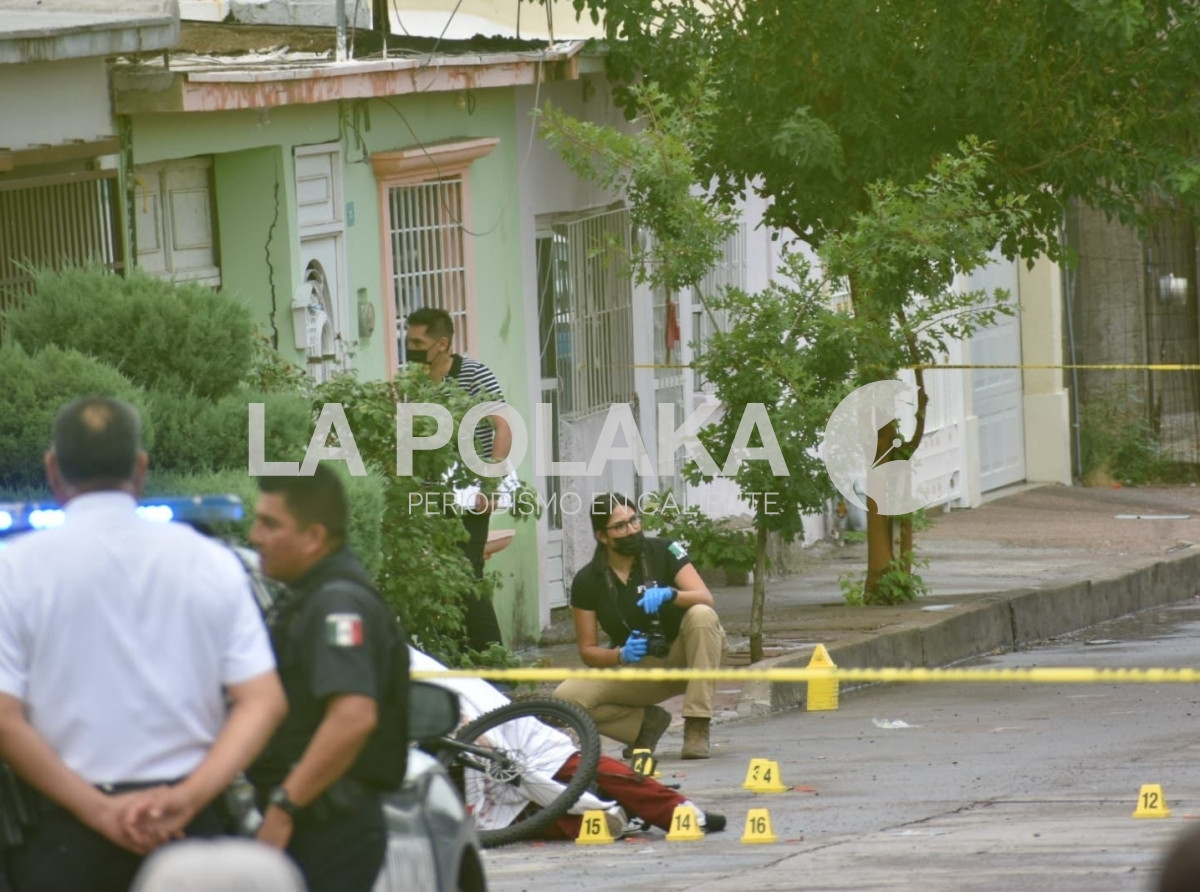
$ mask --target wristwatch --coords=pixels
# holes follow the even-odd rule
[[[285,788],[281,786],[275,788],[270,795],[268,802],[269,805],[278,808],[294,820],[301,807],[291,800]]]

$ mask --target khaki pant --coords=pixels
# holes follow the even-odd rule
[[[556,690],[554,696],[577,703],[589,712],[602,734],[627,744],[634,743],[640,730],[646,706],[656,704],[684,692],[683,716],[688,717],[711,718],[716,688],[716,681],[654,681],[573,679],[563,682]],[[719,669],[728,649],[727,636],[714,609],[704,605],[694,605],[686,611],[678,635],[665,659],[646,657],[636,665],[650,668],[674,668]]]

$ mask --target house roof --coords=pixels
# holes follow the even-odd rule
[[[157,51],[174,45],[179,38],[180,24],[177,0],[125,0],[118,4],[101,0],[7,0],[0,10],[0,64],[39,62],[106,56],[118,53]]]
[[[335,32],[333,28],[184,23],[178,46],[168,56],[132,57],[115,63],[112,72],[117,114],[262,109],[288,105],[533,84],[542,81],[572,79],[598,67],[580,58],[585,41],[550,42],[478,36],[465,40],[388,35],[386,49],[380,33],[361,30],[350,35],[354,58],[339,62],[334,59]]]

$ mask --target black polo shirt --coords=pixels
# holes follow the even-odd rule
[[[397,619],[374,589],[366,571],[348,547],[344,547],[320,561],[292,586],[296,597],[291,609],[282,611],[270,630],[279,670],[290,708],[286,717],[248,774],[259,788],[279,785],[300,759],[324,717],[328,699],[340,695],[361,695],[373,698],[379,706],[379,724],[346,775],[370,783],[397,770],[395,759],[406,755],[407,740],[391,740],[404,729],[397,726],[395,710],[404,710],[399,719],[407,718],[407,685],[399,683],[407,677],[408,655]]]
[[[614,647],[623,645],[631,632],[637,630],[649,632],[651,617],[636,605],[647,585],[674,586],[676,574],[691,562],[683,545],[666,539],[646,537],[643,554],[634,560],[628,581],[623,584],[609,565],[604,551],[576,574],[571,587],[571,607],[595,612],[600,626],[609,637]],[[675,641],[686,609],[669,603],[659,609],[663,632],[669,641]],[[606,575],[612,584],[611,589],[605,579]]]

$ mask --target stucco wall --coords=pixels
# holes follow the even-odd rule
[[[523,321],[522,260],[516,179],[517,155],[512,89],[480,91],[466,104],[455,94],[431,94],[380,101],[286,107],[264,112],[225,112],[136,116],[134,120],[134,164],[213,154],[223,285],[248,301],[261,325],[268,327],[273,280],[280,345],[287,353],[292,347],[290,301],[300,280],[293,149],[297,146],[341,142],[344,201],[355,210],[345,217],[346,295],[352,306],[362,288],[380,320],[372,337],[357,342],[355,366],[364,378],[382,377],[394,340],[383,324],[384,291],[378,187],[369,160],[370,154],[455,138],[500,137],[500,143],[470,168],[470,218],[466,235],[474,250],[478,347],[471,352],[495,371],[516,409],[532,419],[526,382],[527,329]],[[532,522],[520,523],[514,543],[488,563],[504,580],[496,602],[507,641],[537,633],[537,554]],[[532,456],[518,470],[523,478],[532,479]],[[492,529],[513,525],[510,518],[496,517]],[[267,244],[274,272],[267,267]]]

